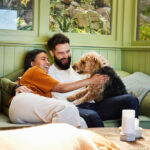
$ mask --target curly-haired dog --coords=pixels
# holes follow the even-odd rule
[[[105,83],[98,86],[96,85],[90,85],[88,86],[84,89],[77,93],[72,96],[67,97],[67,98],[70,102],[71,101],[77,100],[73,103],[77,104],[81,104],[79,103],[86,102],[91,100],[95,100],[97,102],[110,97],[122,95],[127,93],[125,86],[120,78],[110,66],[106,66],[108,65],[108,62],[100,55],[95,52],[91,52],[83,55],[78,62],[77,62],[73,65],[73,69],[78,73],[81,74],[90,74],[91,76],[96,73],[97,73],[110,76],[109,77],[109,81],[108,79]]]

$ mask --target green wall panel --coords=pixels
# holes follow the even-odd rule
[[[104,48],[100,48],[100,54],[106,58],[108,58],[108,51]]]
[[[127,53],[123,52],[122,57],[122,66],[123,64],[122,69],[126,71],[127,69],[127,64],[128,66],[127,61],[128,63],[127,58]]]
[[[139,66],[139,71],[141,72],[145,72],[146,62],[146,52],[145,51],[141,51],[139,54],[139,63],[140,61]]]
[[[77,61],[78,61],[80,57],[82,54],[82,50],[81,50],[77,47],[78,48],[73,47],[72,49],[71,47],[72,60],[72,64]]]
[[[4,53],[3,46],[0,46],[0,78],[3,74],[4,65],[3,67],[4,64],[3,63]]]
[[[24,61],[25,54],[24,56],[25,52],[24,47],[15,47],[15,51],[14,62],[14,66],[15,70],[17,70],[23,67]]]
[[[116,54],[115,56],[116,52],[116,51],[111,49],[106,51],[108,51],[108,58],[107,58],[112,67],[115,68],[115,64]]]
[[[110,64],[114,69],[121,70],[121,49],[119,48],[102,48],[98,47],[100,48],[94,47],[73,47],[71,48],[72,58],[72,63],[73,63],[79,60],[81,56],[85,53],[94,51],[102,55],[103,56],[107,59],[108,59],[108,60]]]
[[[4,67],[4,75],[6,75],[14,71],[14,60],[15,62],[14,56],[15,48],[13,47],[7,46],[5,47],[4,48],[4,63],[3,61]]]
[[[75,47],[71,47],[72,59],[72,63],[78,61],[83,54],[91,51],[95,51],[98,53],[99,53],[105,57],[109,61],[111,66],[115,69],[117,70],[121,70],[127,71],[132,73],[133,72],[140,71],[145,73],[150,74],[150,66],[149,68],[150,60],[150,48],[135,48],[122,48],[124,49],[118,48],[90,47],[77,47],[73,46]],[[14,71],[18,69],[23,67],[23,62],[26,52],[36,48],[46,49],[44,45],[31,45],[27,46],[21,45],[4,45],[0,46],[0,77],[1,77]]]
[[[129,71],[130,72],[132,72],[133,67],[132,69],[133,63],[133,52],[130,52],[128,55],[127,59],[128,63],[127,68]]]
[[[122,54],[120,49],[116,49],[116,53],[115,57],[116,55],[115,62],[115,69],[117,70],[121,70],[121,54]]]
[[[135,71],[135,72],[139,70],[139,63],[141,62],[138,61],[139,53],[137,51],[133,51],[133,63],[132,68],[133,66],[133,71],[131,72]]]
[[[25,54],[29,51],[36,48],[40,49],[45,49],[45,46],[43,45],[6,45],[2,45],[4,46],[0,46],[0,58],[1,63],[0,76],[1,77],[10,73],[23,67],[24,57],[25,59]],[[73,46],[75,47],[71,47],[72,59],[72,63],[78,61],[83,54],[89,52],[94,51],[101,54],[102,55],[109,61],[111,66],[115,69],[120,70],[121,68],[121,49],[119,48],[110,48],[92,47],[77,47]]]
[[[122,69],[124,70],[132,73],[133,72],[143,72],[149,74],[150,74],[150,66],[149,68],[150,62],[150,48],[142,48],[138,47],[140,48],[123,48],[122,55]]]
[[[150,74],[150,52],[146,52],[146,64],[145,68],[146,70],[144,71]]]
[[[15,45],[11,44],[13,45],[7,44],[9,45],[4,44],[6,45],[1,45],[0,48],[0,77],[1,77],[17,70],[23,67],[24,62],[25,54],[29,51],[36,48],[41,49],[39,48],[44,49],[45,49],[45,46],[38,45],[34,46],[36,45]]]

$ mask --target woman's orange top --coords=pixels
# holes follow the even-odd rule
[[[51,90],[55,85],[59,83],[58,81],[54,79],[50,76],[44,71],[39,67],[38,66],[34,66],[34,67],[29,68],[23,75],[20,81],[20,85],[24,85],[25,86],[33,91],[33,93],[38,94],[42,96],[48,97],[52,97]]]

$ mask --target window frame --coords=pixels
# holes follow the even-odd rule
[[[49,0],[33,0],[33,29],[32,31],[12,30],[4,30],[0,29],[0,43],[14,43],[33,44],[46,44],[48,39],[56,32],[53,32],[49,31]],[[121,47],[122,45],[123,35],[122,30],[123,32],[123,25],[124,5],[124,1],[120,0],[112,0],[112,12],[111,35],[102,35],[88,34],[68,33],[62,33],[69,37],[71,42],[70,45],[73,46],[85,46],[106,47]]]
[[[133,16],[134,18],[132,24],[133,24],[132,29],[132,36],[131,34],[132,37],[131,46],[150,46],[150,41],[141,41],[136,39],[137,35],[137,31],[138,21],[138,12],[139,14],[138,8],[138,4],[139,0],[134,0],[134,4],[136,4],[132,6],[134,7],[133,10]]]

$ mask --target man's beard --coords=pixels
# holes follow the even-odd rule
[[[65,58],[61,59],[60,60],[55,57],[57,56],[54,56],[54,60],[55,64],[63,70],[66,70],[70,68],[71,58],[71,57],[66,58],[69,60],[68,61],[66,64],[62,64],[62,60],[67,59]]]

